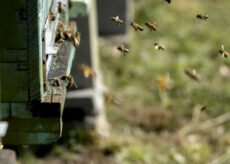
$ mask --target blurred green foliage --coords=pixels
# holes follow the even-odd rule
[[[230,40],[227,35],[230,34],[230,13],[229,11],[230,1],[226,0],[195,0],[191,1],[185,0],[174,0],[170,5],[161,0],[150,0],[140,1],[135,1],[135,21],[144,26],[145,21],[155,22],[158,28],[156,32],[150,32],[147,28],[142,32],[135,32],[132,28],[130,31],[130,39],[127,45],[130,49],[130,53],[124,57],[116,51],[115,45],[120,43],[101,39],[100,51],[101,55],[101,62],[104,73],[105,82],[113,94],[121,100],[119,105],[110,103],[112,102],[107,103],[107,113],[113,129],[113,134],[124,136],[128,140],[132,140],[130,146],[123,147],[115,156],[118,163],[124,164],[129,163],[163,164],[174,163],[192,163],[196,164],[211,163],[226,164],[230,162],[228,157],[229,143],[221,144],[229,134],[229,123],[222,124],[223,131],[217,136],[219,127],[214,127],[210,131],[202,133],[188,134],[182,138],[177,135],[181,128],[190,123],[193,118],[195,108],[205,105],[208,109],[199,114],[200,120],[197,124],[223,114],[229,111],[230,103],[230,75],[228,71],[230,70],[230,62],[229,58],[222,58],[218,51],[223,43],[226,50],[230,52]],[[147,131],[136,122],[146,122],[150,116],[153,124],[157,120],[152,117],[159,117],[156,112],[163,109],[168,111],[169,115],[173,115],[174,121],[160,131]],[[170,77],[170,84],[171,88],[167,91],[163,91],[157,86],[156,79],[160,76],[167,75],[168,73]],[[201,82],[197,82],[189,78],[183,71],[187,68],[196,69],[201,78]],[[166,46],[166,51],[158,51],[154,49],[154,42],[158,42]],[[195,18],[198,13],[209,15],[209,19],[205,21]],[[220,71],[223,67],[228,70],[226,74]],[[177,128],[170,132],[170,126],[176,126]],[[168,118],[166,113],[165,117],[161,115],[163,121]],[[148,113],[142,117],[136,117],[144,113]],[[134,125],[129,116],[135,120]],[[151,110],[153,114],[144,110]],[[135,111],[136,115],[132,115]],[[168,133],[165,138],[166,131]]]
[[[224,65],[228,67],[230,63],[229,59],[222,58],[218,51],[223,43],[227,51],[230,46],[230,41],[227,36],[230,31],[228,27],[230,24],[228,9],[229,1],[224,0],[218,1],[214,0],[210,1],[201,1],[195,0],[191,2],[180,0],[174,2],[170,5],[159,0],[157,1],[146,0],[136,2],[136,13],[135,20],[142,25],[146,21],[157,22],[158,32],[151,32],[146,28],[144,32],[131,32],[131,37],[129,45],[131,53],[124,57],[111,57],[111,53],[109,49],[101,47],[102,63],[104,69],[106,82],[108,86],[114,89],[118,93],[126,98],[122,105],[126,105],[130,106],[131,101],[133,105],[149,105],[162,106],[162,100],[158,89],[154,80],[157,76],[169,73],[172,84],[171,88],[167,94],[169,101],[165,107],[181,114],[185,114],[191,116],[192,109],[196,104],[206,105],[212,109],[206,112],[211,116],[215,116],[228,111],[229,106],[230,90],[229,77],[222,77],[219,72],[219,68]],[[193,81],[184,74],[184,68],[195,68],[202,78],[200,83]],[[166,51],[162,52],[156,51],[153,46],[156,41],[166,46]],[[207,13],[210,17],[207,21],[203,21],[196,18],[196,13]]]

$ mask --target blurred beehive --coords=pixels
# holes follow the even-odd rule
[[[104,108],[104,85],[103,85],[101,72],[99,64],[98,43],[97,17],[96,0],[72,0],[72,5],[70,11],[70,20],[78,23],[78,29],[81,33],[81,43],[79,48],[76,53],[76,57],[73,63],[71,73],[76,80],[79,88],[73,88],[68,92],[65,107],[64,118],[67,122],[77,120],[86,120],[90,118],[92,126],[98,130],[103,129],[107,126],[106,123]],[[82,65],[89,66],[88,68],[92,68],[94,73],[93,77],[89,77],[87,78],[81,73],[79,69]]]

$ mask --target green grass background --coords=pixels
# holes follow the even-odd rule
[[[111,104],[111,101],[107,103],[107,113],[113,129],[113,135],[121,137],[122,136],[132,143],[128,146],[122,147],[121,151],[115,154],[118,163],[198,163],[230,163],[230,154],[229,122],[214,127],[207,132],[192,132],[181,138],[177,136],[178,132],[184,127],[192,121],[194,109],[207,105],[207,110],[201,113],[199,124],[205,121],[223,114],[229,112],[230,102],[230,77],[222,77],[219,71],[220,66],[225,66],[230,67],[230,62],[229,58],[222,58],[218,51],[223,43],[226,50],[230,50],[230,41],[229,37],[230,31],[230,1],[226,0],[173,0],[170,5],[162,0],[140,0],[135,2],[135,21],[144,26],[145,21],[156,22],[158,28],[157,32],[150,32],[147,28],[142,32],[135,32],[131,29],[129,35],[129,41],[127,45],[130,49],[130,53],[125,56],[120,55],[116,50],[113,42],[101,41],[101,61],[105,82],[110,89],[114,98],[119,100],[118,105]],[[167,92],[161,91],[156,84],[155,80],[158,76],[170,74],[171,89]],[[197,82],[192,80],[184,74],[184,68],[192,68],[197,70],[201,77],[201,82]],[[159,42],[166,46],[166,51],[161,52],[154,49],[154,42]],[[203,21],[196,18],[197,13],[210,15],[208,21]],[[178,140],[178,146],[175,140]]]

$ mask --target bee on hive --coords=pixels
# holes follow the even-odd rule
[[[61,41],[59,42],[63,42],[65,38],[64,33],[64,22],[60,21],[59,22],[56,34],[55,41],[56,42]]]
[[[71,38],[73,34],[71,29],[68,29],[63,32],[64,40],[71,41]]]
[[[197,18],[202,20],[206,20],[210,17],[207,15],[197,14],[196,18],[197,16]]]
[[[54,86],[60,86],[60,78],[56,77],[55,76],[52,80],[51,85]]]
[[[68,89],[73,85],[77,88],[78,87],[76,83],[75,82],[75,81],[72,75],[62,75],[61,74],[60,79],[65,81],[67,83],[66,88]]]
[[[152,30],[156,31],[157,29],[155,24],[154,23],[146,22],[145,25],[151,30],[149,31],[154,31]]]
[[[127,52],[128,53],[129,53],[129,49],[125,48],[123,44],[121,46],[120,44],[117,48],[120,52],[124,53],[125,56]]]
[[[119,16],[115,16],[117,17],[111,17],[110,19],[116,23],[118,25],[123,24],[123,20],[120,19]]]
[[[79,69],[86,79],[87,78],[91,77],[95,74],[92,68],[87,65],[83,64],[79,66]]]
[[[50,20],[53,21],[56,19],[56,15],[51,9],[50,11]]]
[[[58,10],[60,14],[65,8],[65,7],[59,0],[58,5]]]
[[[228,52],[224,50],[224,45],[222,45],[221,50],[220,48],[219,52],[222,56],[223,57],[227,58],[229,55],[229,53]]]
[[[158,50],[165,50],[166,49],[164,45],[157,43],[153,44],[155,45],[155,49]]]
[[[192,79],[198,82],[200,81],[200,78],[199,73],[198,75],[195,69],[185,69],[184,71],[186,75],[190,77]]]
[[[138,31],[143,31],[144,30],[140,25],[133,21],[133,23],[132,21],[130,25],[136,30],[134,31],[140,30]]]

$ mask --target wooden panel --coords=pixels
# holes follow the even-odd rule
[[[1,119],[5,119],[9,118],[10,114],[10,103],[0,103],[1,115]]]
[[[42,67],[42,37],[41,39],[42,34],[42,30],[41,26],[43,26],[43,24],[41,23],[43,19],[42,15],[43,9],[43,4],[45,7],[45,1],[39,0],[33,1],[35,0],[28,0],[28,9],[27,7],[28,13],[28,20],[27,24],[28,32],[28,47],[29,67],[29,78],[30,84],[29,82],[30,94],[30,100],[41,100],[43,87],[42,89],[43,84]]]
[[[9,0],[1,2],[0,19],[1,20],[0,25],[1,29],[0,30],[0,44],[1,48],[0,49],[23,49],[27,48],[26,31],[26,23],[25,19],[27,19],[26,10],[26,0],[16,0],[18,1],[12,0]]]
[[[53,142],[54,142],[59,139],[61,134],[62,128],[62,123],[59,117],[57,118],[43,118],[23,119],[11,119],[7,120],[9,124],[8,131],[6,135],[3,139],[3,144],[6,145],[19,145],[24,144],[28,145],[33,144],[47,144]]]
[[[41,117],[42,118],[61,118],[62,114],[61,116],[61,104],[59,103],[46,103],[34,102],[32,105],[32,112],[34,117],[37,118]]]
[[[61,118],[34,118],[32,119],[11,119],[8,121],[9,125],[8,130],[10,132],[51,132],[60,133],[61,126],[60,119]]]
[[[73,49],[74,52],[74,47],[72,43],[69,41],[65,41],[61,46],[60,50],[58,51],[57,58],[54,58],[51,63],[51,67],[48,76],[48,78],[52,78],[67,74],[67,73],[71,73],[66,71],[69,70],[72,66],[72,62],[74,57],[74,53],[71,53]]]
[[[11,118],[33,118],[32,112],[28,105],[26,104],[28,103],[11,103]]]
[[[59,133],[43,132],[9,132],[2,140],[3,144],[6,145],[32,145],[45,144],[49,144],[56,141],[60,138],[60,134]]]
[[[2,98],[1,96],[2,102],[17,102],[28,101],[28,71],[19,71],[19,64],[17,63],[0,63],[0,73],[2,78],[1,79],[1,86]]]
[[[2,52],[0,49],[0,63],[10,63],[15,62],[13,63],[22,62],[27,63],[27,50],[25,49],[26,50],[20,49],[10,49],[6,50],[2,50]]]
[[[4,39],[3,46],[8,49],[25,49],[27,48],[27,44],[26,37],[27,39],[26,33],[27,29],[26,28],[26,24],[14,24],[10,23],[12,24],[5,27],[5,30],[3,27],[3,32],[5,32],[4,37]],[[7,32],[8,28],[8,26],[13,26],[14,26],[14,27],[11,32]]]

